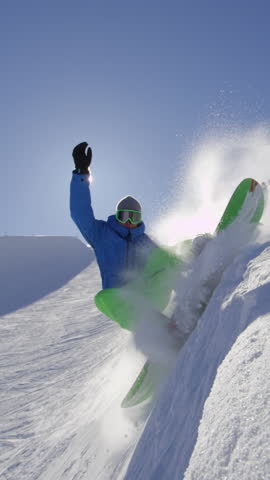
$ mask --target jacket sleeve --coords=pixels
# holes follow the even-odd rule
[[[87,242],[94,248],[97,240],[99,225],[99,221],[95,219],[91,203],[90,185],[89,180],[89,175],[77,174],[73,173],[70,188],[70,209],[71,217]]]

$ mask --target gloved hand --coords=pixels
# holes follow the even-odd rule
[[[87,142],[83,142],[79,144],[73,149],[72,155],[74,160],[75,168],[74,173],[83,174],[89,174],[89,167],[91,163],[92,157],[92,151],[90,147]]]

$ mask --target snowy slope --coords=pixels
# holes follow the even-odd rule
[[[93,302],[94,295],[100,288],[99,274],[95,261],[88,265],[93,258],[90,250],[78,240],[64,237],[20,238],[5,237],[1,239],[1,248],[9,255],[1,272],[1,282],[9,296],[2,295],[1,299],[3,310],[11,310],[11,297],[14,304],[14,311],[0,318],[0,367],[1,373],[0,392],[0,478],[4,480],[24,480],[118,479],[131,453],[142,425],[135,426],[123,417],[119,404],[130,384],[130,376],[134,377],[142,362],[137,356],[134,362],[129,348],[130,336],[97,312]],[[23,308],[18,309],[19,304],[16,300],[16,292],[20,292],[22,301],[31,302],[30,286],[34,291],[32,296],[38,300]],[[14,285],[13,298],[8,290]],[[24,257],[19,261],[19,251]],[[9,277],[6,284],[5,279],[8,273]],[[44,297],[46,291],[51,293]]]
[[[225,480],[243,479],[256,480],[270,478],[270,435],[268,366],[270,359],[268,324],[270,317],[270,242],[252,244],[241,249],[241,253],[226,269],[198,324],[178,356],[176,363],[141,435],[148,410],[132,410],[125,416],[119,405],[143,361],[138,352],[134,353],[129,333],[122,330],[97,312],[92,298],[100,288],[99,271],[89,249],[76,240],[43,237],[42,248],[33,249],[33,238],[22,238],[23,247],[18,239],[4,237],[1,244],[16,242],[18,251],[29,252],[23,256],[25,264],[31,263],[34,272],[42,251],[45,261],[47,253],[55,259],[54,265],[47,263],[47,276],[43,276],[42,286],[32,278],[31,289],[35,285],[35,303],[28,297],[27,306],[18,307],[15,294],[13,310],[9,296],[7,302],[9,313],[1,316],[0,329],[1,336],[0,359],[1,378],[0,409],[0,478],[6,480],[77,480],[81,479],[102,480],[172,480]],[[12,255],[7,262],[13,275],[7,286],[20,284],[23,300],[27,297],[28,286],[22,288],[24,277],[20,262]],[[4,286],[7,267],[1,271],[1,281]],[[218,246],[213,243],[208,252],[212,253]],[[60,250],[70,252],[59,259]],[[74,272],[74,258],[79,260]],[[67,272],[66,281],[62,276],[61,271]],[[1,306],[6,308],[3,294]],[[60,277],[54,285],[51,277],[56,278]]]
[[[270,308],[270,243],[248,247],[225,272],[208,306],[195,329],[180,353],[176,366],[150,418],[130,464],[125,480],[161,480],[165,479],[176,480],[246,479],[255,480],[270,478],[270,385],[268,372],[270,359],[269,334]]]

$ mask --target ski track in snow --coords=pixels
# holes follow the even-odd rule
[[[95,262],[61,288],[27,307],[1,317],[1,343],[0,366],[1,371],[0,414],[0,478],[4,480],[39,480],[120,479],[143,424],[131,422],[123,417],[119,405],[137,370],[127,356],[130,336],[97,312],[93,302],[93,297],[100,287],[99,273]],[[123,361],[127,362],[126,372],[121,366]]]

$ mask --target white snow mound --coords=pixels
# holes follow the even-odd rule
[[[269,335],[270,305],[270,243],[247,247],[243,252],[225,271],[221,280],[199,322],[180,353],[175,367],[154,409],[132,459],[125,480],[182,480],[228,480],[245,479],[254,480],[270,478],[270,384],[268,372],[270,358]]]

